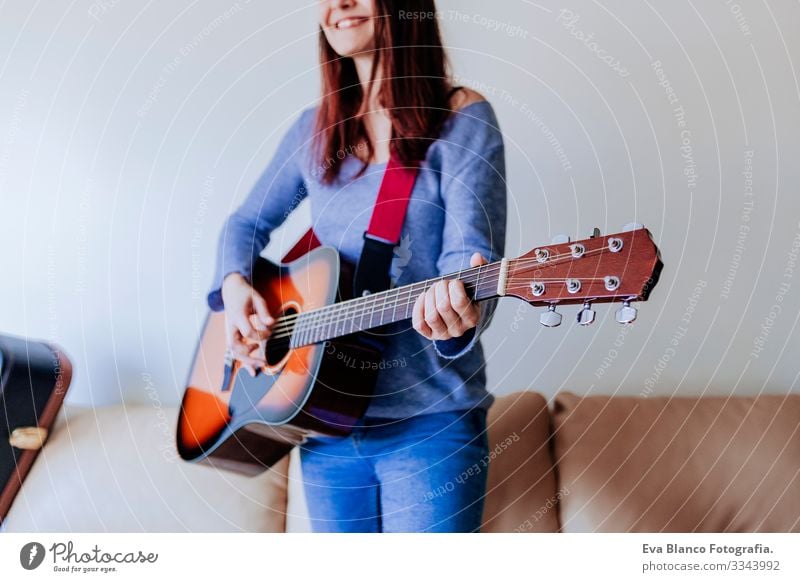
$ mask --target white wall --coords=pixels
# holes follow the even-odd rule
[[[799,163],[800,91],[798,84],[800,5],[789,0],[762,2],[606,2],[536,3],[520,0],[491,3],[455,0],[438,3],[455,73],[492,99],[506,137],[510,200],[508,255],[515,256],[561,232],[584,237],[596,225],[608,233],[633,220],[647,224],[655,236],[666,265],[662,280],[632,328],[619,328],[609,307],[598,307],[598,324],[586,330],[571,324],[576,308],[563,308],[566,325],[551,331],[537,325],[538,311],[510,299],[503,302],[485,339],[491,388],[502,393],[531,386],[549,395],[557,391],[686,394],[797,390],[800,302],[800,264],[790,265],[800,243]],[[126,0],[80,1],[69,4],[4,3],[0,12],[0,330],[48,339],[64,346],[77,366],[71,402],[106,404],[120,399],[177,402],[205,310],[204,293],[211,276],[217,232],[224,218],[252,186],[293,115],[316,99],[315,2],[307,6],[268,2],[134,2]],[[308,209],[303,206],[288,224],[288,238],[300,233]],[[678,102],[672,105],[652,63],[658,60]],[[689,146],[696,179],[686,177],[681,145]],[[685,145],[674,110],[680,104],[685,112]],[[746,196],[745,163],[752,163],[752,196]]]

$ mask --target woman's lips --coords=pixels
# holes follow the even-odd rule
[[[367,18],[363,17],[348,17],[350,18],[345,18],[337,22],[334,26],[338,29],[347,29],[355,27],[367,21]]]

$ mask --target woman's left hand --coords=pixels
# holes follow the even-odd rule
[[[418,297],[413,308],[412,323],[415,330],[428,339],[433,340],[445,340],[461,336],[467,331],[477,325],[480,315],[480,304],[471,301],[467,295],[463,283],[455,279],[439,281]],[[480,253],[476,252],[472,256],[470,260],[471,267],[487,264],[487,261]]]

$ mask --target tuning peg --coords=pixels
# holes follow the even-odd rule
[[[601,232],[599,228],[600,227],[594,227],[592,231],[592,233],[589,238],[598,238],[601,236]]]
[[[551,303],[549,306],[547,311],[541,314],[540,318],[540,322],[542,326],[549,327],[556,327],[560,325],[562,320],[562,315],[556,311],[556,305]]]
[[[583,307],[577,314],[577,320],[578,324],[584,326],[592,324],[595,320],[596,313],[591,307],[589,302],[584,302]]]
[[[616,313],[616,321],[621,324],[628,324],[632,322],[636,319],[637,315],[637,309],[630,306],[630,300],[623,301],[623,306]]]
[[[627,232],[644,228],[644,225],[640,223],[636,222],[632,222],[627,224],[622,227],[622,232]]]
[[[557,234],[552,238],[551,243],[552,244],[565,244],[570,242],[570,238],[568,235],[564,234]]]

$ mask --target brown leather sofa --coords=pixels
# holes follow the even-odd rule
[[[498,398],[489,415],[491,448],[483,532],[777,532],[800,531],[800,395],[718,398],[639,398],[558,394],[551,403],[529,390]],[[260,477],[250,478],[182,462],[175,453],[173,433],[177,409],[168,407],[129,405],[95,409],[66,407],[2,526],[9,532],[38,531],[65,532],[96,531],[128,532],[234,531],[291,532],[308,530],[300,467],[294,455]]]
[[[568,392],[557,394],[550,408],[542,396],[526,391],[498,399],[490,414],[492,442],[500,442],[514,431],[523,438],[492,460],[483,530],[491,532],[523,531],[542,532],[800,532],[800,395],[766,395],[755,397],[639,397],[579,396]]]

